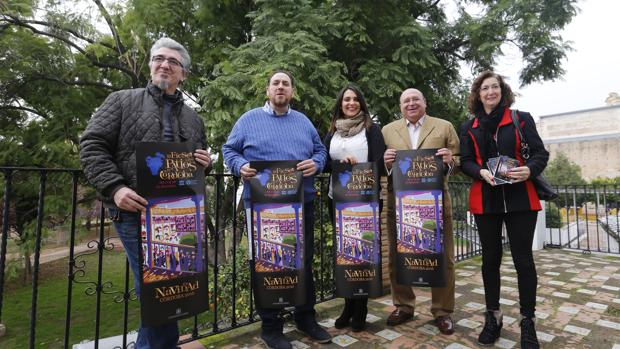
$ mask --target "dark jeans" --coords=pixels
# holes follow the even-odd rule
[[[294,318],[297,324],[304,324],[315,321],[315,315],[314,306],[316,302],[314,281],[312,270],[312,263],[314,252],[314,210],[313,201],[304,203],[304,263],[306,283],[307,290],[306,295],[305,304],[295,307]],[[256,308],[262,322],[262,331],[265,333],[282,333],[284,321],[280,315],[281,310],[277,309]]]
[[[114,209],[109,209],[110,216],[114,223],[115,228],[122,242],[132,271],[134,276],[134,284],[136,293],[140,298],[140,272],[141,266],[139,262],[140,226],[140,214]],[[177,322],[173,322],[157,326],[140,326],[135,349],[166,349],[175,348],[179,338]]]
[[[502,223],[505,222],[507,232],[509,240],[512,257],[517,274],[520,306],[520,313],[526,317],[534,317],[537,285],[537,276],[532,251],[532,245],[538,211],[523,211],[498,214],[476,214],[475,218],[482,247],[482,271],[485,293],[485,298],[487,310],[499,310],[500,286],[500,267],[502,256],[502,239],[501,235]]]

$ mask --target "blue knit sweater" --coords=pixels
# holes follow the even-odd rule
[[[235,125],[222,149],[225,163],[234,175],[240,176],[240,167],[251,161],[301,160],[312,159],[317,165],[317,174],[321,172],[326,162],[326,150],[315,128],[309,119],[303,114],[290,108],[287,114],[279,116],[266,112],[264,108],[255,108],[242,115]],[[314,196],[314,176],[304,178],[305,201],[311,200]],[[249,200],[249,188],[244,188],[244,199]]]

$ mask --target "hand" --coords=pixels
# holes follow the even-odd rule
[[[513,183],[521,182],[527,180],[530,176],[531,173],[529,167],[525,166],[519,166],[521,167],[516,167],[509,170],[508,175],[511,179],[512,179]]]
[[[249,163],[247,163],[241,167],[240,170],[240,174],[243,179],[249,179],[255,176],[257,172],[256,169],[251,168]]]
[[[352,155],[347,155],[348,156],[344,156],[346,157],[339,162],[344,163],[348,163],[352,165],[358,164],[357,163],[357,159]]]
[[[313,160],[309,159],[302,161],[297,164],[296,169],[303,172],[303,177],[307,177],[311,176],[315,174],[317,170],[316,164]]]
[[[495,184],[493,180],[493,176],[491,174],[489,170],[485,169],[481,169],[479,173],[482,178],[489,184],[492,186],[495,186]]]
[[[123,187],[117,191],[114,195],[114,201],[117,207],[123,210],[131,212],[141,211],[143,212],[147,210],[144,206],[148,204],[147,200],[140,196],[133,190],[127,187]]]
[[[448,148],[439,148],[435,155],[437,156],[441,156],[444,163],[446,164],[450,164],[453,162],[452,153]]]
[[[195,160],[201,165],[206,168],[208,168],[211,163],[210,153],[206,150],[201,149],[197,149],[194,153]]]
[[[395,161],[396,151],[395,149],[387,149],[384,154],[384,162],[387,169],[391,169],[392,167],[393,162]]]

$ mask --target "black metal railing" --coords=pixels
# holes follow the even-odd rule
[[[0,188],[2,195],[2,233],[0,245],[0,322],[7,327],[7,334],[0,338],[0,347],[35,347],[44,342],[51,346],[67,348],[82,341],[93,341],[93,347],[98,348],[102,339],[120,334],[115,348],[131,347],[132,338],[128,331],[138,326],[139,308],[128,265],[122,247],[111,227],[104,208],[92,195],[92,191],[85,182],[80,170],[0,167]],[[206,228],[210,307],[206,313],[178,322],[182,333],[190,335],[182,339],[183,343],[220,333],[258,321],[254,311],[249,271],[245,211],[238,199],[240,180],[227,174],[210,174],[207,179],[207,213]],[[332,228],[329,217],[327,200],[328,176],[318,176],[315,184],[319,195],[315,203],[315,256],[314,265],[318,302],[332,299],[334,293]],[[469,182],[451,182],[449,187],[452,201],[456,260],[464,260],[480,254],[481,250],[472,216],[468,211]],[[41,263],[43,241],[51,245],[50,236],[59,231],[68,235],[67,239],[58,239],[66,253],[58,261]],[[22,317],[24,293],[30,297],[30,316],[27,325]],[[550,244],[575,248],[572,243],[559,241],[551,234]],[[21,266],[32,265],[30,272],[14,272]],[[67,274],[64,282],[56,277],[60,270]],[[592,195],[585,192],[575,192],[575,201],[581,200],[579,195]],[[618,201],[606,196],[605,206]],[[604,222],[609,230],[615,224],[608,219]],[[30,287],[23,286],[23,280],[30,280]],[[63,311],[50,309],[61,305]],[[57,333],[65,334],[60,340]],[[58,288],[66,291],[55,293]],[[567,198],[568,191],[561,194]]]
[[[613,254],[620,254],[620,221],[619,217],[620,201],[620,185],[567,185],[555,187],[560,197],[552,202],[547,202],[545,206],[546,217],[547,239],[546,247],[557,248],[566,248],[580,250],[586,252],[597,252]]]

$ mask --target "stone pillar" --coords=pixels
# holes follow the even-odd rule
[[[541,205],[543,209],[538,212],[537,222],[534,235],[532,247],[534,251],[543,249],[545,242],[550,241],[547,235],[546,222],[546,218],[545,213],[547,208],[546,202],[541,200]]]

